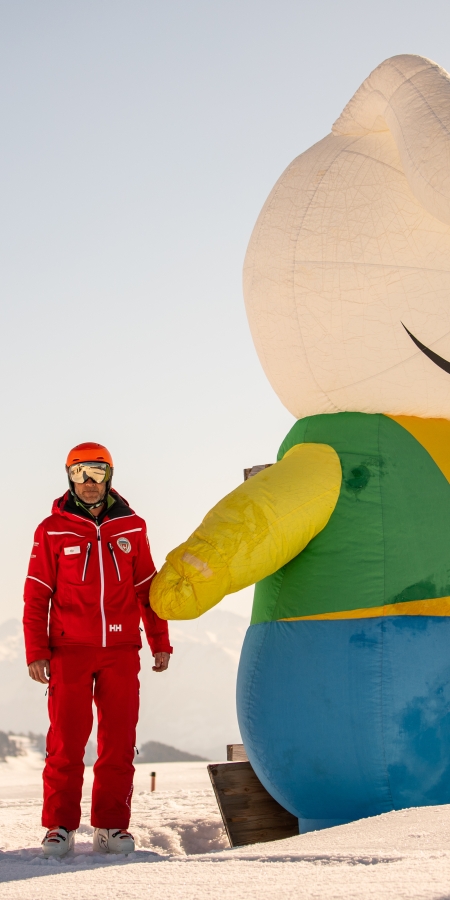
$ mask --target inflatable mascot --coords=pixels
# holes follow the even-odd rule
[[[365,81],[347,105],[328,136],[294,160],[275,185],[257,221],[245,260],[245,299],[253,338],[264,370],[282,402],[298,419],[280,447],[277,463],[254,476],[218,503],[191,537],[169,555],[153,586],[151,601],[158,614],[169,619],[197,617],[227,594],[257,581],[252,619],[242,650],[237,686],[239,724],[250,762],[268,791],[299,819],[302,832],[410,806],[450,803],[450,76],[434,62],[406,54],[384,61]]]

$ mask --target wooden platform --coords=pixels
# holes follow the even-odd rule
[[[282,807],[266,790],[257,777],[250,763],[246,761],[211,764],[207,767],[231,847],[278,840],[299,834],[298,819]]]
[[[228,744],[227,747],[227,761],[243,762],[248,761],[248,758],[243,744]]]

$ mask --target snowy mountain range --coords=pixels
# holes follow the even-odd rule
[[[141,653],[141,710],[137,741],[138,746],[149,740],[159,741],[210,759],[225,759],[226,743],[240,742],[240,738],[235,709],[235,683],[240,652],[248,621],[244,617],[219,609],[213,609],[198,620],[170,623],[170,635],[174,653],[167,673],[157,674],[152,672],[152,656],[145,646]],[[21,624],[17,619],[11,619],[0,625],[0,730],[18,733],[45,733],[48,726],[46,707],[45,687],[30,680],[25,663]]]

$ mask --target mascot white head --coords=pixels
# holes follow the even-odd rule
[[[450,418],[450,76],[438,65],[422,57],[401,54],[382,63],[362,84],[333,127],[332,133],[294,160],[279,179],[263,208],[252,235],[244,267],[244,288],[248,318],[257,352],[267,376],[284,405],[298,418],[317,413],[348,411]]]

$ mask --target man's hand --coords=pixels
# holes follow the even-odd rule
[[[154,656],[155,664],[152,668],[154,672],[161,672],[165,671],[168,667],[170,659],[170,654],[166,652],[156,652]]]
[[[50,675],[50,661],[46,659],[35,661],[28,666],[29,674],[32,679],[36,681],[44,684],[48,684],[49,679]]]

